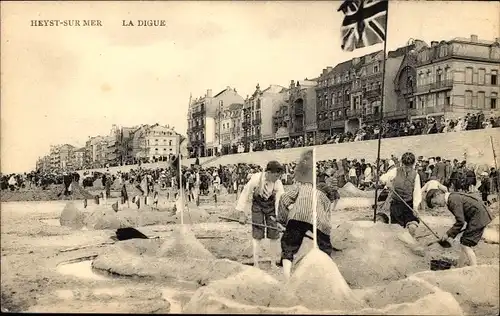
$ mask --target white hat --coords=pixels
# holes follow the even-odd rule
[[[391,167],[395,165],[394,161],[391,159],[389,159],[388,166]]]
[[[484,172],[481,173],[481,176],[488,176],[488,173],[484,171]]]

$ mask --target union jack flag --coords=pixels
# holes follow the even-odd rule
[[[341,48],[345,51],[349,51],[381,43],[386,40],[387,15],[388,5],[388,0],[345,0],[337,11],[341,11],[345,14],[341,29],[342,44]]]

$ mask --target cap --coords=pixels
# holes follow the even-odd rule
[[[267,165],[265,171],[275,173],[279,173],[283,172],[283,166],[277,161],[269,161]]]
[[[438,194],[440,190],[436,189],[432,189],[428,191],[426,195],[426,203],[429,208],[433,208],[433,206],[431,202],[434,197]]]

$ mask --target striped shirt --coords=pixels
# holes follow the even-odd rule
[[[327,177],[326,181],[325,181],[327,185],[333,189],[334,190],[338,190],[338,179],[336,175],[334,174],[333,176]]]
[[[313,225],[312,199],[313,195],[313,188],[311,184],[300,184],[282,195],[279,204],[277,217],[277,221],[285,225],[290,220],[302,221]],[[330,219],[330,205],[331,203],[326,194],[316,189],[317,197],[317,229],[325,234],[330,235],[331,230]],[[290,210],[289,208],[293,203],[293,206]]]

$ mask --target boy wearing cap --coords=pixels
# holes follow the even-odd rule
[[[265,171],[252,174],[249,180],[244,187],[237,203],[236,210],[240,212],[244,213],[249,204],[251,207],[251,223],[268,226],[270,228],[265,228],[252,225],[253,249],[253,253],[254,267],[258,267],[258,252],[263,239],[267,237],[270,241],[272,254],[276,256],[271,262],[275,267],[279,254],[279,231],[277,226],[276,217],[280,198],[284,191],[283,183],[279,180],[283,171],[282,165],[276,161],[270,161],[267,165]],[[239,223],[244,224],[244,219]]]
[[[456,222],[441,238],[441,240],[446,240],[449,238],[455,238],[461,231],[465,223],[466,227],[460,240],[462,251],[458,263],[458,267],[463,267],[467,259],[469,264],[473,266],[477,265],[477,259],[472,247],[476,246],[482,237],[485,227],[491,222],[493,218],[483,203],[475,197],[467,194],[455,192],[452,193],[444,192],[438,189],[432,189],[427,194],[426,198],[427,206],[431,208],[438,206],[447,206],[448,210],[455,216]]]

